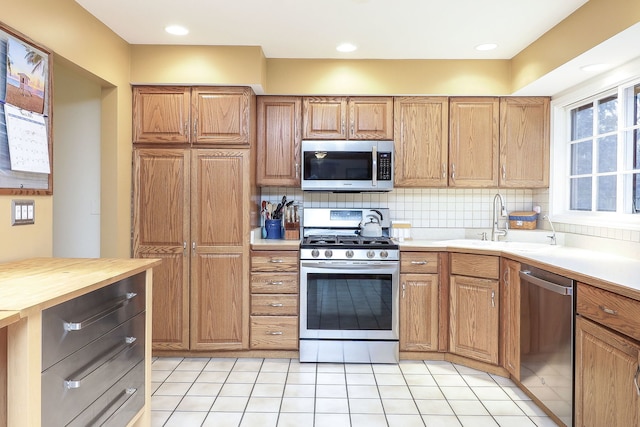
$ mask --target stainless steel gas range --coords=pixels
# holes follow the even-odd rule
[[[389,209],[311,209],[304,210],[303,227],[303,239],[300,252],[300,362],[393,363],[397,363],[399,356],[398,329],[399,263],[399,249],[397,244],[389,238]]]

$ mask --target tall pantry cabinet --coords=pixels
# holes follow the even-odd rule
[[[257,192],[253,162],[255,154],[255,129],[251,119],[255,113],[255,96],[250,88],[199,87],[195,88],[157,87],[134,87],[133,256],[161,258],[165,261],[154,273],[153,312],[153,350],[239,350],[248,348],[249,273],[249,233],[257,218]],[[181,138],[159,137],[156,141],[148,135],[182,134]],[[185,104],[191,106],[183,112]]]

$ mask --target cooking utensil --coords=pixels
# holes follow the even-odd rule
[[[379,221],[378,217],[374,215],[368,215],[366,216],[371,219],[368,223],[360,224],[360,235],[364,237],[382,237],[382,228]]]

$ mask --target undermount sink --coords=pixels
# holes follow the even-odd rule
[[[451,240],[445,240],[437,242],[450,247],[474,247],[498,250],[502,250],[520,252],[536,252],[550,249],[555,247],[549,244],[528,242],[498,241],[481,240],[469,239],[455,239]]]

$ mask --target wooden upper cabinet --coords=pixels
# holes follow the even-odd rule
[[[548,97],[510,97],[500,99],[500,165],[499,186],[509,188],[537,188],[549,186],[550,117],[550,102]]]
[[[190,87],[156,87],[141,86],[133,88],[133,143],[168,143],[172,144],[189,143],[190,139]]]
[[[381,140],[393,140],[393,98],[389,97],[351,97],[348,102],[349,108],[349,120],[348,139]]]
[[[498,183],[499,143],[499,119],[500,107],[499,98],[495,97],[477,98],[457,98],[450,98],[449,104],[450,110],[449,133],[449,186],[456,186],[468,188],[487,187],[496,187]]]
[[[193,119],[192,123],[194,143],[233,145],[250,145],[251,115],[253,96],[250,88],[242,87],[193,87],[192,102]]]
[[[300,158],[302,127],[302,97],[260,96],[257,101],[257,150],[256,167],[257,175],[256,179],[259,186],[274,186],[295,187],[300,185]]]
[[[343,97],[303,97],[303,139],[347,139],[347,98]]]
[[[448,97],[396,97],[394,103],[395,167],[394,185],[400,187],[443,187],[447,186],[448,120]]]
[[[303,97],[303,139],[346,139],[389,140],[393,139],[393,97]]]

